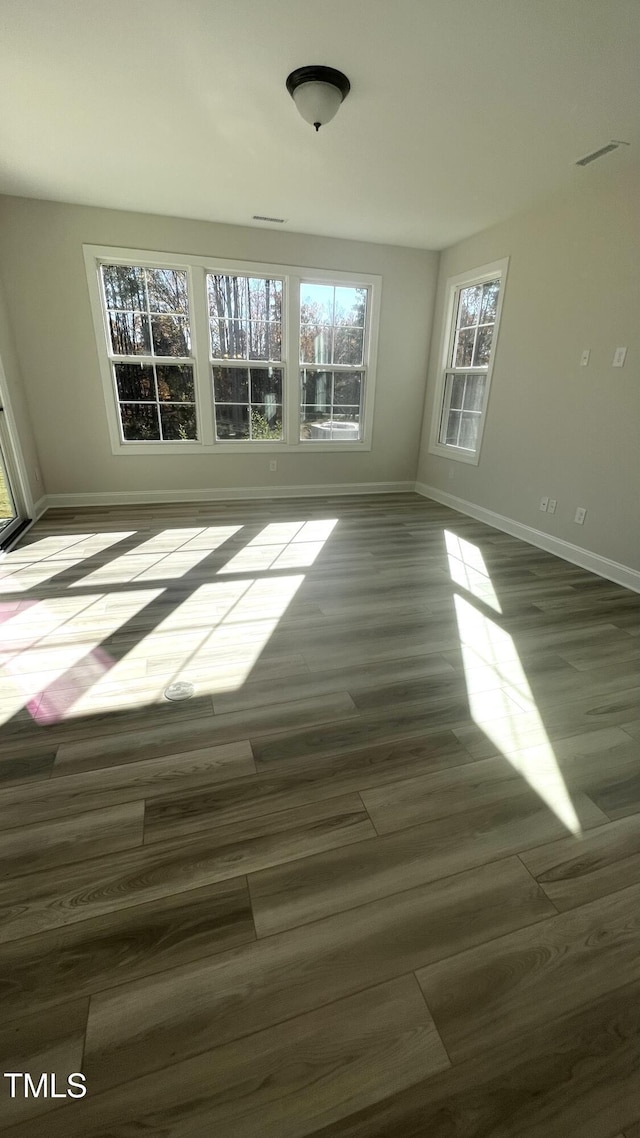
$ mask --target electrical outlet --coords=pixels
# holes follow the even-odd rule
[[[547,511],[549,504],[549,497],[542,497],[540,501],[539,510],[543,512]]]
[[[623,367],[624,365],[627,351],[627,347],[618,347],[615,351],[612,367]]]
[[[587,510],[585,509],[587,508],[577,507],[574,519],[575,523],[582,525],[585,519]]]
[[[586,348],[582,353],[580,362],[581,366],[588,366],[590,357],[590,349]]]
[[[34,474],[35,480],[39,484],[41,480],[39,468],[38,470],[37,466],[34,470]]]
[[[269,469],[272,473],[273,472],[277,471],[277,460],[272,458],[269,462]]]
[[[553,499],[549,499],[548,509],[548,513],[553,514],[556,512],[557,500]]]

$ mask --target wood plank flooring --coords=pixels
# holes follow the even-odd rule
[[[83,1099],[15,1095],[2,1078],[0,1125],[8,1138],[401,1138],[640,1138],[640,596],[438,504],[407,495],[49,511],[0,566],[0,967],[2,1072],[55,1073],[58,1093],[74,1071],[87,1076]],[[163,691],[176,678],[194,683],[194,698],[172,704]]]

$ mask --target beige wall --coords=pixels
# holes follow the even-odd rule
[[[603,168],[577,170],[572,188],[534,209],[454,246],[442,254],[428,380],[424,427],[417,481],[526,524],[632,568],[640,568],[640,172],[629,167]],[[480,464],[476,467],[429,454],[428,442],[440,356],[443,300],[446,278],[507,256],[510,262]],[[615,346],[628,347],[625,367],[615,370],[611,365]],[[545,495],[558,500],[556,515],[539,512],[539,499]],[[572,522],[577,505],[588,508],[583,527]],[[581,352],[591,348],[590,366],[580,367]]]
[[[640,568],[640,320],[640,174],[636,168],[577,170],[572,188],[531,210],[447,250],[441,257],[422,441],[419,437],[439,255],[423,251],[14,198],[0,198],[0,273],[5,289],[9,321],[0,313],[0,345],[35,498],[43,491],[32,476],[38,457],[48,493],[185,491],[203,489],[413,481],[418,481],[634,568]],[[116,456],[111,454],[82,254],[82,243],[135,247],[381,274],[383,283],[374,443],[372,452],[280,454],[277,473],[269,473],[264,455]],[[427,443],[439,357],[444,287],[447,277],[505,256],[511,258],[481,461],[476,468],[428,454]],[[624,369],[610,367],[615,346],[629,348]],[[554,516],[537,510],[541,495],[559,500]],[[583,528],[572,521],[577,505],[588,508]],[[584,347],[592,349],[589,368],[578,365]]]
[[[3,393],[8,399],[10,407],[7,411],[7,417],[13,416],[13,423],[9,422],[7,426],[12,442],[19,450],[19,454],[13,456],[20,465],[26,484],[24,488],[31,496],[31,502],[26,501],[25,505],[30,511],[32,503],[37,503],[46,490],[42,480],[41,466],[35,440],[30,416],[27,406],[24,387],[12,329],[9,318],[4,290],[0,281],[0,357],[5,389]],[[17,438],[12,437],[17,432]]]
[[[48,494],[130,490],[155,492],[214,488],[412,481],[415,477],[438,260],[438,253],[155,216],[7,197],[0,199],[0,267],[34,431]],[[111,452],[82,252],[83,243],[129,247],[378,274],[383,278],[373,449],[359,453],[278,454],[278,473],[269,473],[265,454],[220,454],[149,456],[114,456]]]

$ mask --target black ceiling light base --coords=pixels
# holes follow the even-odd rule
[[[343,73],[336,69],[321,65],[309,65],[297,69],[290,73],[286,81],[287,89],[293,98],[296,87],[309,82],[323,82],[337,87],[344,101],[350,90],[350,81]]]
[[[309,65],[295,69],[286,79],[286,86],[303,118],[318,131],[322,125],[331,120],[350,91],[350,81],[343,73],[336,69],[322,65]]]

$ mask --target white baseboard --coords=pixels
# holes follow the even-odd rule
[[[415,486],[414,481],[396,482],[286,486],[268,486],[232,488],[212,488],[188,490],[126,491],[51,494],[46,496],[46,508],[74,508],[97,506],[202,502],[260,499],[387,494],[414,492]]]
[[[596,574],[634,591],[640,592],[640,572],[624,565],[493,511],[460,498],[434,487],[421,483],[415,483],[415,491],[423,497],[432,499],[457,511],[474,518],[542,549]]]

